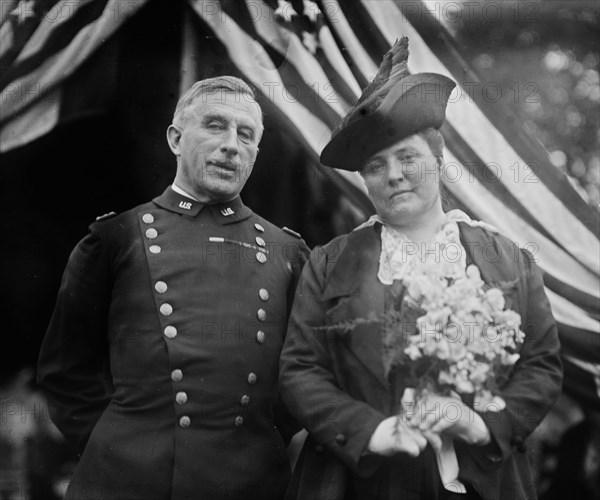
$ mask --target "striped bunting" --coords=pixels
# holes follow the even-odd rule
[[[359,0],[341,3],[335,0],[303,1],[303,12],[294,11],[300,2],[259,2],[246,0],[243,5],[227,2],[190,0],[190,4],[225,46],[232,61],[267,99],[284,127],[301,140],[313,158],[317,159],[336,122],[332,117],[340,118],[357,93],[374,75],[383,55],[400,35],[409,36],[411,53],[409,68],[411,72],[433,71],[449,76],[459,84],[449,103],[443,132],[447,139],[445,185],[456,204],[474,216],[492,224],[518,244],[532,251],[545,274],[546,287],[569,359],[580,360],[577,370],[589,371],[585,381],[599,380],[594,370],[600,372],[600,354],[596,348],[600,339],[600,242],[594,229],[598,216],[582,201],[563,175],[550,165],[546,152],[499,123],[500,111],[471,97],[465,78],[475,78],[464,61],[455,62],[456,50],[448,33],[426,16],[424,24],[410,22],[402,12],[403,2]],[[442,34],[449,48],[435,53],[429,45],[433,30]],[[364,185],[355,173],[338,171],[337,175],[364,193]],[[587,402],[598,406],[598,387],[590,384],[585,392]],[[332,90],[326,99],[323,92],[316,96],[306,89]],[[313,19],[313,31],[306,27],[306,19]]]
[[[3,43],[0,53],[0,62],[3,70],[0,76],[0,101],[1,105],[0,120],[0,151],[4,152],[27,143],[46,133],[56,126],[60,120],[61,92],[57,90],[68,77],[131,16],[148,0],[130,0],[123,2],[116,0],[64,0],[44,3],[34,0],[22,0],[6,17],[0,27],[0,39]]]

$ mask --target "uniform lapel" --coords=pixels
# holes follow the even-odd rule
[[[385,292],[384,287],[377,278],[381,245],[378,228],[371,226],[357,230],[350,234],[348,241],[330,275],[323,297],[325,301],[332,300],[333,306],[328,312],[328,324],[332,325],[359,318],[381,317],[384,311]],[[382,345],[379,322],[371,322],[358,325],[345,334],[346,340],[345,345],[384,386],[389,387],[385,378],[382,357]]]

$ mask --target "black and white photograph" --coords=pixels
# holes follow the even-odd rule
[[[600,2],[585,0],[0,0],[0,300],[3,325],[0,352],[0,500],[600,500]]]

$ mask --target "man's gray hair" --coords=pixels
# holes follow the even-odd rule
[[[195,100],[204,96],[219,94],[234,93],[239,95],[240,99],[244,99],[249,102],[253,101],[256,102],[256,95],[253,89],[245,82],[237,77],[229,76],[221,76],[202,80],[197,82],[180,97],[175,110],[172,123],[178,126],[182,126],[185,120],[185,111]]]

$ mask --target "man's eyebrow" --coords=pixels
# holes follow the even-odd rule
[[[226,117],[222,115],[217,113],[208,113],[203,116],[203,122],[205,122],[213,120],[222,121],[226,121]]]

